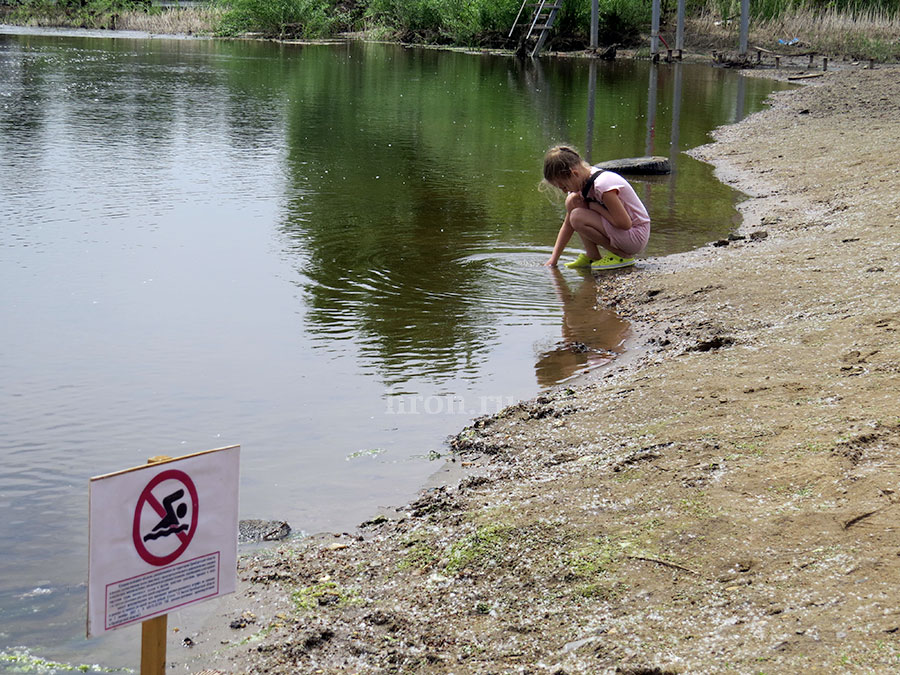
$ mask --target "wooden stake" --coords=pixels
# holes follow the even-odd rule
[[[140,675],[164,675],[166,662],[167,615],[165,614],[142,622],[141,660]],[[147,464],[154,464],[171,460],[171,456],[159,455],[148,459]]]
[[[167,614],[144,621],[142,625],[141,660],[140,675],[165,675],[166,662]]]

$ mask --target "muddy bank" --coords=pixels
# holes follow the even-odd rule
[[[898,493],[900,470],[898,255],[900,244],[900,122],[898,69],[844,69],[775,96],[773,107],[717,134],[717,143],[697,149],[696,156],[715,163],[722,179],[747,193],[742,230],[732,240],[686,254],[648,261],[636,272],[610,275],[601,286],[601,303],[627,316],[644,336],[646,348],[628,363],[607,369],[594,381],[514,406],[463,431],[453,442],[458,461],[472,463],[470,474],[350,533],[322,536],[245,557],[240,566],[241,589],[205,627],[180,626],[168,649],[180,672],[212,668],[229,673],[376,673],[797,672],[892,671],[900,660]],[[187,634],[196,644],[190,651],[175,647]]]

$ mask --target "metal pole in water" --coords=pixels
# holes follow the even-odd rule
[[[598,47],[598,34],[599,12],[599,0],[592,0],[591,13],[590,44],[590,48],[595,51]]]
[[[745,116],[745,106],[746,78],[742,76],[738,79],[735,109],[735,122],[740,122]]]
[[[678,156],[680,149],[679,145],[680,133],[680,118],[682,103],[682,90],[683,68],[682,64],[675,64],[673,93],[672,98],[672,113],[669,155],[671,168],[671,175],[676,174]]]
[[[684,46],[684,34],[685,8],[686,0],[678,0],[677,5],[677,14],[676,37],[675,46],[676,54],[676,58],[681,59]]]
[[[650,69],[650,75],[648,92],[647,115],[647,130],[645,148],[645,156],[653,156],[653,152],[655,135],[655,128],[657,108],[658,82],[658,64],[652,63]]]
[[[593,141],[593,131],[595,118],[596,96],[597,63],[595,59],[591,59],[589,63],[588,102],[586,139],[585,144],[585,160],[590,164],[591,160]]]
[[[675,213],[676,200],[675,195],[675,189],[677,169],[677,163],[679,152],[680,128],[680,118],[682,102],[682,82],[683,64],[677,62],[674,66],[674,83],[672,99],[672,118],[670,138],[669,156],[671,171],[668,181],[668,198],[669,214]]]
[[[749,18],[749,0],[741,0],[740,38],[739,53],[741,57],[745,56],[748,50]]]

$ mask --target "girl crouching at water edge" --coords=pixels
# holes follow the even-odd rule
[[[586,251],[565,266],[572,268],[612,269],[634,265],[634,255],[643,251],[647,244],[650,232],[650,220],[647,210],[629,183],[617,173],[596,169],[585,162],[574,149],[564,146],[555,146],[548,151],[544,159],[543,172],[545,182],[569,194],[566,199],[566,215],[559,232],[553,252],[546,265],[555,267],[573,233],[578,233]]]

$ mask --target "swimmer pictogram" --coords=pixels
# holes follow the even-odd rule
[[[179,519],[184,518],[188,509],[187,504],[183,503],[178,504],[177,509],[173,508],[173,503],[183,498],[185,493],[183,489],[179,489],[174,492],[163,499],[162,505],[166,515],[154,526],[153,531],[143,536],[143,541],[154,540],[161,537],[179,533],[189,529],[189,524],[179,523]]]
[[[167,470],[156,475],[143,490],[136,504],[133,522],[133,539],[136,551],[143,560],[153,565],[160,566],[174,562],[187,548],[197,529],[198,519],[198,500],[197,491],[192,480],[185,472],[178,470]]]

